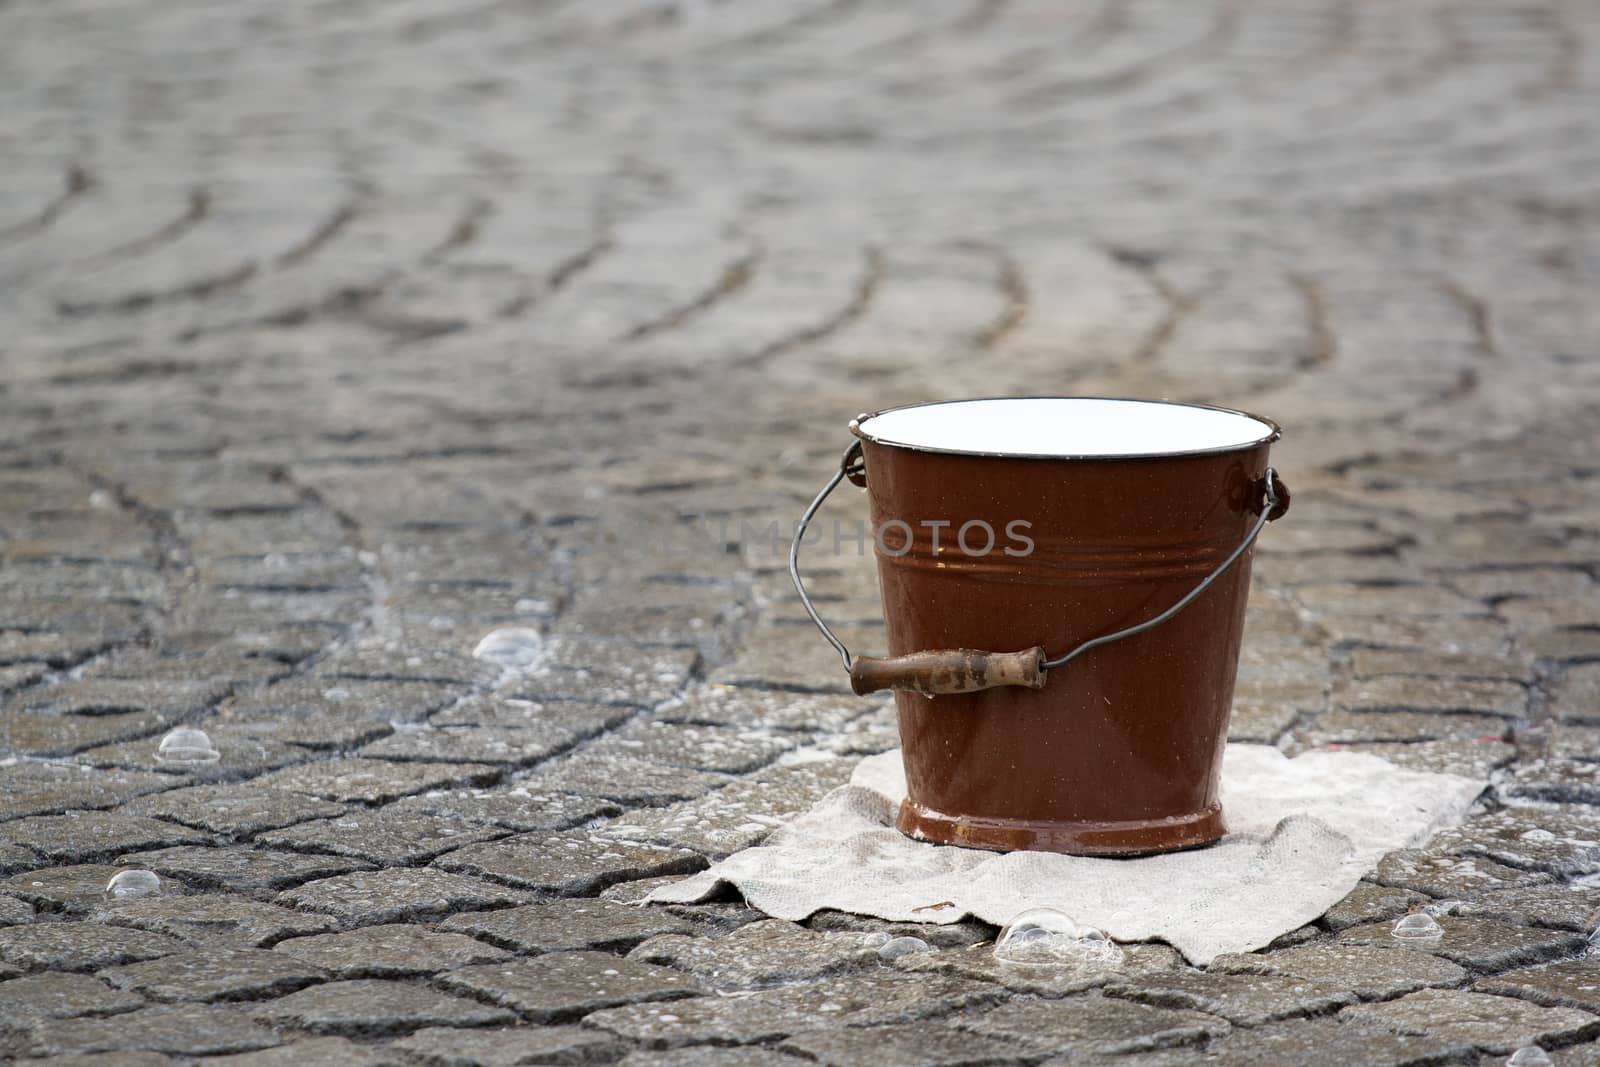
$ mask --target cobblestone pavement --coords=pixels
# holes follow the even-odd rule
[[[607,1060],[644,1065],[1087,1063],[1491,1064],[1536,1041],[1561,1065],[1600,1063],[1600,966],[1582,955],[1600,900],[1600,361],[1600,7],[1585,0],[1182,2],[310,0],[0,2],[0,790],[0,1059],[71,1056],[80,1064],[497,1064]],[[885,925],[832,914],[792,927],[729,904],[627,908],[645,888],[745,846],[846,778],[853,758],[897,743],[885,705],[856,699],[791,596],[766,524],[789,524],[835,462],[855,412],[914,399],[1016,392],[1170,396],[1255,409],[1288,428],[1274,458],[1296,490],[1295,513],[1261,544],[1233,733],[1295,751],[1334,743],[1494,781],[1480,816],[1422,849],[1392,855],[1319,924],[1198,973],[1155,946],[1086,991],[994,979],[978,925],[935,930],[938,957],[881,962],[866,937]],[[849,556],[816,564],[818,589],[861,647],[882,648],[872,564]],[[1386,923],[1428,898],[1464,900],[1427,951],[1394,947]],[[518,673],[471,655],[484,633],[509,625],[540,635],[540,668]],[[179,723],[203,727],[223,758],[188,769],[153,759],[158,740]],[[166,893],[107,904],[100,891],[120,866],[157,871]]]

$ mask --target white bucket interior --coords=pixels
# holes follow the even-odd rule
[[[1078,457],[1152,455],[1209,451],[1248,446],[1268,439],[1277,432],[1272,425],[1243,413],[1174,403],[1100,398],[999,398],[928,404],[887,411],[859,423],[861,432],[874,441],[940,451],[1014,455]]]

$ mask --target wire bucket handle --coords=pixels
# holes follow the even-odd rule
[[[799,521],[789,555],[789,573],[807,614],[840,655],[851,680],[852,689],[858,696],[886,689],[906,690],[928,696],[967,693],[1003,686],[1043,688],[1049,670],[1060,667],[1092,649],[1140,634],[1170,620],[1199,597],[1213,582],[1230,569],[1251,546],[1267,523],[1281,517],[1288,509],[1291,495],[1273,467],[1266,467],[1262,483],[1263,497],[1260,514],[1242,542],[1211,572],[1173,605],[1146,621],[1083,642],[1058,657],[1050,658],[1041,645],[1015,652],[991,652],[968,649],[927,650],[894,657],[854,656],[820,617],[804,587],[799,568],[799,549],[810,522],[840,482],[847,478],[854,484],[865,487],[865,466],[861,443],[857,440],[845,452],[837,471],[810,504]]]

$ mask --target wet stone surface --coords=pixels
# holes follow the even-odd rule
[[[108,966],[157,958],[180,952],[185,946],[180,940],[155,932],[77,923],[41,923],[0,929],[0,960],[27,970],[92,971]]]
[[[100,970],[99,976],[117,988],[132,991],[155,1001],[204,1001],[254,999],[288,993],[323,979],[324,971],[290,957],[259,949],[208,949],[198,952],[180,952],[151,961]]]
[[[591,894],[613,883],[664,874],[687,874],[706,865],[704,859],[691,851],[601,839],[576,831],[551,835],[521,835],[459,849],[434,860],[435,866],[451,871],[477,875],[515,887],[568,895]]]
[[[1600,1060],[1586,939],[1600,921],[1600,459],[1595,338],[1599,8],[1580,3],[1204,5],[839,2],[316,5],[61,1],[0,6],[0,147],[0,568],[0,1061],[279,1067],[603,1062],[636,1067],[794,1067],[798,1064],[1498,1064],[1511,1040],[1539,1037],[1560,1067]],[[1489,785],[1473,819],[1377,862],[1350,896],[1271,947],[1194,969],[1164,944],[1127,945],[1119,969],[1041,973],[996,961],[985,923],[930,927],[819,913],[799,927],[771,921],[731,893],[695,906],[640,905],[649,889],[755,843],[847,778],[857,758],[901,744],[891,697],[860,698],[791,590],[786,534],[837,461],[857,411],[925,400],[1016,394],[1155,396],[1257,410],[1285,427],[1272,455],[1296,501],[1258,544],[1230,735],[1298,752],[1331,745]],[[856,653],[889,647],[861,491],[835,493],[802,560],[817,607]],[[217,761],[157,764],[159,742],[176,728],[204,731]],[[1397,943],[1390,926],[1423,903],[1438,909],[1438,942]],[[159,896],[105,898],[121,867],[155,871]],[[884,937],[918,937],[934,950],[880,960]]]
[[[12,1026],[24,1018],[67,1018],[89,1015],[111,1015],[135,1009],[143,1005],[143,999],[136,994],[115,989],[102,979],[88,975],[49,972],[14,979],[0,984],[0,1018]]]
[[[474,1001],[402,982],[375,980],[347,980],[314,986],[270,1002],[254,1010],[258,1019],[280,1026],[291,1025],[313,1033],[359,1036],[407,1032],[429,1026],[475,1026],[507,1023],[515,1017],[509,1012]]]
[[[1469,1044],[1490,1053],[1504,1054],[1528,1044],[1567,1044],[1600,1036],[1600,1016],[1572,1008],[1542,1007],[1525,1001],[1460,990],[1429,989],[1381,1004],[1364,1004],[1345,1009],[1340,1016],[1357,1023],[1379,1027],[1400,1033],[1425,1034]]]
[[[651,938],[630,951],[627,958],[679,968],[700,978],[706,985],[722,991],[753,989],[815,979],[879,966],[878,947],[859,934],[819,934],[804,927],[778,920],[767,920],[746,925],[723,938],[712,938],[670,934]]]
[[[1023,1052],[1022,1047],[1012,1042],[935,1025],[854,1028],[797,1035],[784,1041],[780,1047],[822,1064],[839,1065],[870,1062],[888,1067],[957,1067],[974,1064],[1014,1062]]]
[[[1264,954],[1222,955],[1213,960],[1210,970],[1223,973],[1268,974],[1281,975],[1327,985],[1339,985],[1350,990],[1363,1000],[1385,999],[1431,986],[1457,986],[1467,981],[1468,971],[1453,962],[1421,952],[1405,957],[1397,957],[1393,948],[1364,945],[1317,943]]]
[[[1042,1054],[1066,1047],[1080,1048],[1093,1053],[1120,1054],[1194,1044],[1226,1035],[1232,1027],[1220,1017],[1194,1011],[1160,1008],[1092,995],[1062,1000],[1019,999],[980,1014],[963,1017],[956,1025],[979,1034],[1011,1040]]]
[[[41,1021],[28,1027],[22,1044],[36,1055],[93,1052],[157,1051],[171,1054],[202,1056],[267,1048],[283,1043],[272,1029],[254,1023],[239,1009],[207,1005],[179,1005],[154,1007],[101,1019],[66,1019]]]
[[[1436,940],[1413,945],[1396,941],[1391,932],[1393,924],[1386,922],[1351,928],[1340,934],[1336,943],[1382,947],[1401,946],[1402,951],[1421,950],[1446,958],[1477,973],[1500,971],[1569,955],[1583,948],[1586,940],[1581,934],[1565,931],[1514,926],[1486,919],[1445,916],[1437,919],[1443,934]]]
[[[608,1060],[622,1045],[613,1036],[576,1026],[551,1025],[536,1028],[494,1029],[426,1028],[397,1041],[391,1047],[408,1061],[434,1067],[510,1067],[530,1063],[584,1063]]]
[[[587,1017],[586,1023],[652,1047],[670,1047],[703,1042],[744,1044],[766,1041],[818,1029],[819,1023],[826,1028],[875,1025],[919,1019],[994,1002],[1004,994],[978,983],[956,978],[873,974],[761,990],[744,997],[698,997],[661,1004],[639,1004],[597,1012]]]
[[[334,818],[310,821],[260,835],[257,842],[268,847],[352,857],[383,866],[416,865],[469,843],[505,836],[508,831],[455,818],[391,809],[372,812],[361,810],[351,811]]]
[[[285,908],[236,895],[208,894],[183,896],[165,895],[121,902],[100,909],[95,915],[96,920],[110,925],[129,927],[173,935],[196,943],[232,947],[263,947],[287,937],[312,934],[331,929],[335,922],[328,917]]]
[[[269,890],[368,867],[361,861],[332,856],[301,854],[238,846],[223,848],[202,848],[180,847],[120,856],[117,861],[123,865],[148,868],[165,877],[202,887],[244,892]]]
[[[278,942],[273,949],[338,978],[399,978],[421,976],[466,965],[497,962],[508,958],[508,953],[467,936],[403,924],[388,924],[317,936],[296,937]]]
[[[660,907],[634,907],[602,900],[576,898],[484,912],[453,915],[440,924],[440,930],[460,932],[501,947],[524,952],[548,952],[584,949],[626,950],[647,939],[661,935],[693,933],[695,927]]]
[[[693,978],[673,970],[597,952],[555,952],[527,959],[456,969],[441,976],[438,981],[445,988],[508,1007],[534,1022],[548,1023],[575,1020],[593,1011],[618,1005],[674,999],[700,992],[703,987]]]
[[[279,894],[274,900],[286,906],[325,913],[351,924],[371,924],[442,917],[461,910],[527,902],[530,898],[526,892],[471,877],[428,868],[404,868],[391,870],[358,872],[309,882]]]
[[[348,810],[346,806],[287,791],[262,788],[252,783],[237,785],[203,785],[170,791],[129,805],[130,811],[172,821],[197,829],[234,837],[244,837],[314,819],[334,817]]]

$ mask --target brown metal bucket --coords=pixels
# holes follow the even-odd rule
[[[895,688],[908,791],[897,825],[909,835],[943,843],[1003,850],[1034,849],[1093,855],[1133,855],[1213,843],[1225,830],[1218,789],[1249,583],[1251,545],[1265,523],[1285,511],[1289,495],[1266,462],[1277,425],[1239,411],[1163,402],[1098,398],[1005,398],[910,406],[861,416],[850,424],[859,441],[803,519],[791,555],[791,571],[808,611],[843,656],[857,692]],[[828,630],[807,599],[797,566],[801,535],[830,491],[846,477],[868,489],[891,659],[853,656]]]

